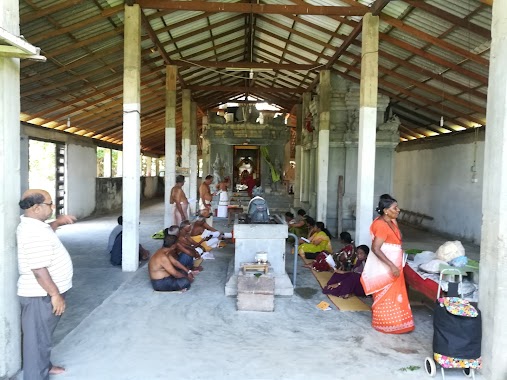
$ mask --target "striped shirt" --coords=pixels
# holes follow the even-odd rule
[[[21,221],[17,228],[18,264],[18,268],[20,276],[18,280],[18,296],[31,297],[46,296],[47,292],[40,286],[31,269],[47,268],[52,279],[61,294],[65,292],[72,287],[73,268],[70,256],[68,252],[61,242],[58,237],[49,224],[30,217],[20,216]]]

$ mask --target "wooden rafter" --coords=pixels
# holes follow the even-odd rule
[[[365,12],[364,7],[360,6],[315,6],[307,4],[305,5],[288,5],[268,4],[246,3],[199,2],[195,1],[184,2],[178,1],[152,0],[135,0],[143,8],[186,11],[219,12],[245,13],[260,14],[292,14],[315,15],[321,15],[362,16]]]

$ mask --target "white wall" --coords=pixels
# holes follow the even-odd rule
[[[440,137],[434,141],[422,141],[402,143],[398,146],[395,158],[394,190],[392,195],[399,201],[400,208],[425,214],[434,218],[434,221],[424,221],[423,226],[435,231],[455,236],[462,239],[480,243],[482,215],[482,183],[484,148],[484,131],[480,131],[477,137],[477,151],[476,156],[477,182],[473,184],[471,168],[473,164],[475,134],[471,133],[449,137]]]
[[[95,146],[78,145],[70,143],[67,145],[66,190],[66,199],[67,203],[66,213],[80,218],[88,216],[94,211],[95,207],[96,175],[97,155]]]

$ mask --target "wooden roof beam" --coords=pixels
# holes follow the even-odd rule
[[[329,6],[297,5],[261,4],[253,3],[234,3],[212,2],[184,1],[148,0],[136,0],[137,4],[144,8],[168,10],[191,11],[196,11],[220,13],[224,12],[239,13],[264,14],[295,14],[310,15],[361,16],[366,13],[363,6]]]
[[[359,35],[362,31],[362,19],[360,20],[348,36],[338,48],[335,53],[328,61],[325,66],[325,70],[331,68],[333,65],[339,58],[348,48],[352,42],[356,40]],[[376,0],[371,7],[372,8],[364,7],[366,12],[370,12],[374,15],[379,15],[384,7],[389,3],[389,0]],[[319,75],[314,80],[309,86],[308,91],[312,91],[315,87],[319,80]]]
[[[51,15],[65,9],[71,8],[86,1],[84,0],[67,0],[69,1],[64,1],[53,5],[42,8],[37,8],[20,16],[20,23],[25,24],[46,16]],[[31,6],[35,8],[32,2]]]
[[[30,115],[31,119],[51,116],[52,119],[57,119],[66,118],[67,116],[97,104],[108,101],[112,98],[121,97],[123,93],[123,85],[122,78],[119,78],[119,82],[102,89],[93,95],[88,94],[75,99],[74,100],[74,104],[81,102],[85,102],[88,99],[95,96],[102,95],[101,99],[96,99],[83,105],[84,106],[75,107],[70,111],[63,109],[64,105],[62,104],[46,109],[42,112]],[[142,78],[141,86],[146,86],[151,83],[162,80],[158,76],[147,81],[146,78],[159,73],[150,73]],[[112,93],[107,93],[107,91],[112,91],[117,90]],[[61,111],[58,113],[54,112]]]
[[[399,79],[409,84],[426,92],[434,95],[438,97],[442,97],[442,90],[440,89],[412,79],[397,72],[389,69],[379,64],[379,73],[386,74],[386,77],[394,77]],[[486,113],[485,107],[479,106],[466,100],[454,96],[446,92],[445,96],[445,100],[457,104],[475,111],[478,113]],[[343,54],[352,57],[359,59],[360,57],[350,53]]]
[[[468,30],[478,35],[487,39],[491,39],[491,31],[478,25],[474,24],[441,9],[427,3],[428,2],[413,0],[404,0],[404,2],[414,7],[429,13],[444,20]]]
[[[315,64],[299,64],[293,63],[289,64],[266,62],[255,62],[241,61],[237,62],[215,61],[204,61],[175,60],[173,64],[183,67],[197,66],[200,67],[223,68],[244,69],[246,70],[251,68],[256,69],[286,70],[314,70],[321,65]]]
[[[389,97],[405,104],[410,105],[415,108],[423,108],[423,106],[399,95],[399,93],[391,92],[385,89],[379,88],[379,93],[382,93]],[[360,78],[352,76],[348,74],[341,71],[335,71],[340,75],[346,79],[353,82],[358,83],[360,82]],[[469,128],[469,126],[460,122],[459,120],[453,119],[448,117],[447,119],[460,126],[464,128]],[[426,113],[435,115],[435,119],[440,118],[442,112],[437,112],[432,110],[428,108]]]
[[[166,65],[173,65],[173,63],[161,42],[151,26],[149,21],[142,10],[141,12],[141,20],[145,30],[146,30],[152,41],[157,48],[159,53],[162,57]],[[179,72],[177,72],[177,77],[181,87],[185,88],[186,84]]]
[[[120,4],[111,8],[105,9],[99,14],[91,17],[79,22],[70,24],[69,26],[52,30],[46,31],[41,31],[39,35],[30,37],[31,43],[35,43],[59,36],[63,34],[70,33],[79,30],[83,30],[88,26],[97,22],[102,22],[106,18],[116,14],[124,11],[124,5]]]
[[[410,97],[418,100],[422,103],[427,103],[428,99],[421,95],[415,93],[400,86],[395,84],[379,78],[379,84],[385,87],[388,87],[403,94],[408,97]],[[440,110],[435,112],[447,112],[451,114],[455,114],[460,111],[458,111],[452,108],[443,105],[439,105]],[[360,74],[360,69],[350,65],[340,62],[340,65],[350,70]],[[468,120],[470,120],[476,123],[483,125],[484,123],[483,121],[467,115]],[[431,107],[437,107],[431,104],[426,104],[427,111],[431,113]],[[464,128],[469,128],[469,126],[463,125]]]
[[[305,91],[301,89],[284,88],[260,87],[259,86],[253,87],[231,86],[189,86],[188,89],[195,91],[207,91],[224,92],[245,91],[247,90],[251,92],[255,91],[259,93],[302,93]]]

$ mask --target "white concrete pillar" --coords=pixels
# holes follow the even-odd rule
[[[189,198],[194,200],[191,204],[191,212],[194,213],[196,212],[197,204],[196,202],[197,198],[197,183],[198,173],[197,138],[198,140],[197,131],[197,106],[196,102],[191,102],[190,123],[190,183]]]
[[[4,179],[3,184],[0,188],[0,244],[1,248],[0,261],[0,332],[0,378],[10,378],[19,370],[21,363],[20,311],[19,302],[16,295],[17,290],[16,285],[18,276],[17,265],[16,228],[19,221],[20,210],[18,204],[20,197],[20,126],[19,118],[20,110],[20,59],[0,57],[0,146],[2,158],[0,162],[0,176]],[[14,35],[19,36],[19,0],[2,0],[0,4],[0,25]]]
[[[152,169],[151,171],[152,163],[152,157],[148,156],[145,156],[146,168],[146,177],[152,176]]]
[[[324,70],[320,72],[319,93],[319,125],[316,163],[317,169],[317,180],[315,213],[317,221],[321,221],[327,225],[327,209],[329,165],[330,111],[331,89],[330,70]]]
[[[310,164],[311,160],[311,149],[303,150],[302,161],[303,161],[302,166],[303,173],[302,178],[302,189],[301,202],[309,202],[310,198],[310,184],[311,178],[310,174],[311,166]]]
[[[208,117],[203,115],[202,120],[202,135],[198,136],[198,137],[201,141],[201,148],[202,168],[202,172],[205,173],[209,173],[209,164],[210,160],[209,149],[210,151],[209,144],[210,146],[208,138],[204,138],[205,132],[208,127],[207,125],[208,123]],[[203,174],[204,176],[208,174]]]
[[[173,221],[172,214],[172,209],[174,206],[169,203],[171,189],[174,187],[176,174],[176,92],[177,66],[169,65],[171,66],[166,66],[166,91],[165,126],[165,202],[164,227],[168,227],[172,225]]]
[[[29,185],[29,137],[23,133],[21,129],[20,134],[20,190],[20,194],[22,194],[28,189]]]
[[[301,182],[300,184],[301,176],[301,157],[302,149],[301,145],[302,131],[302,127],[304,122],[303,109],[302,105],[296,105],[296,117],[297,121],[296,128],[295,156],[295,162],[294,185],[294,198],[293,205],[295,208],[299,208],[301,204]]]
[[[104,155],[103,162],[104,168],[103,166],[104,172],[104,177],[109,178],[111,177],[111,168],[112,170],[111,161],[111,149],[104,149]]]
[[[365,242],[371,241],[369,230],[371,224],[374,207],[374,191],[376,136],[378,83],[378,34],[379,18],[368,12],[363,18],[360,96],[359,125],[358,160],[356,220],[356,230],[355,237],[356,241]]]
[[[123,271],[136,271],[139,263],[139,224],[140,202],[140,116],[141,108],[140,99],[141,47],[141,11],[138,3],[131,6],[125,5],[124,68],[123,93],[123,204],[122,267]]]
[[[317,174],[316,163],[316,148],[311,148],[308,152],[309,162],[307,174],[307,181],[308,185],[306,194],[307,194],[309,205],[308,210],[306,210],[308,214],[314,218],[317,218],[316,211],[316,207],[315,203],[316,199],[316,190],[317,188],[316,183],[317,179],[316,172]]]
[[[182,137],[181,141],[182,153],[181,155],[182,159],[182,168],[189,170],[190,166],[190,134],[191,102],[191,91],[185,88],[182,92]],[[188,199],[190,192],[190,181],[187,176],[183,189]]]
[[[507,380],[507,324],[504,319],[507,314],[507,242],[506,238],[507,228],[507,107],[507,48],[507,0],[494,0],[492,11],[492,37],[489,76],[490,80],[488,88],[487,123],[485,142],[484,173],[484,182],[482,200],[482,233],[480,259],[479,307],[482,311],[482,341],[483,375],[486,380]]]
[[[305,151],[303,147],[303,128],[305,128],[305,124],[302,124],[301,135],[300,161],[300,165],[299,171],[296,163],[296,171],[300,175],[299,179],[300,191],[299,189],[300,197],[300,202],[308,202],[308,188],[307,184],[308,180],[308,156]],[[306,119],[309,115],[309,108],[311,100],[311,93],[307,92],[302,94],[302,123],[306,123]]]

